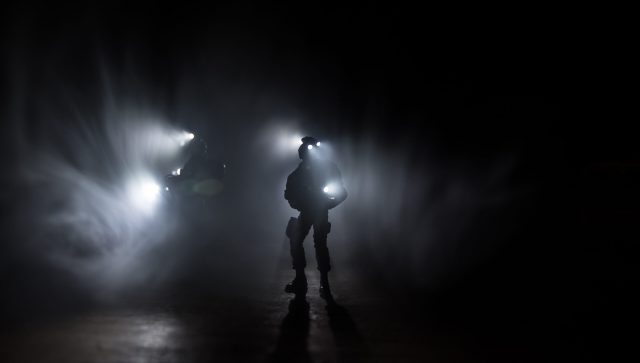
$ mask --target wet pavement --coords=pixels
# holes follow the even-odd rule
[[[0,362],[277,362],[421,362],[484,361],[488,358],[503,358],[501,351],[508,352],[509,361],[524,361],[533,356],[513,351],[512,342],[492,341],[487,349],[486,338],[468,337],[446,324],[431,324],[426,313],[408,309],[409,304],[380,297],[364,288],[348,275],[343,275],[334,281],[334,293],[339,306],[328,306],[318,295],[318,280],[316,271],[309,272],[309,292],[306,302],[292,301],[292,296],[283,292],[283,286],[291,277],[291,271],[282,271],[274,281],[273,286],[264,290],[261,297],[238,297],[234,299],[193,295],[153,300],[127,307],[102,308],[19,325],[4,330],[1,337]],[[501,352],[490,352],[495,348]]]

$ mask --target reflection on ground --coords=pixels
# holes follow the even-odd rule
[[[283,291],[284,284],[291,278],[291,271],[283,271],[260,297],[233,297],[189,296],[179,301],[162,299],[134,307],[102,309],[14,326],[4,326],[0,335],[0,362],[96,362],[100,363],[123,362],[356,362],[468,362],[532,356],[523,353],[510,334],[509,341],[494,341],[476,334],[470,335],[447,325],[437,327],[432,319],[416,315],[420,311],[415,305],[410,309],[403,309],[407,304],[388,297],[379,298],[363,289],[347,275],[336,276],[334,288],[337,304],[328,304],[319,297],[317,276],[309,273],[309,293],[304,301],[297,301]],[[509,348],[508,356],[501,355],[505,347]]]

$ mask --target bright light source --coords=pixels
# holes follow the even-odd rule
[[[316,145],[317,146],[319,147],[321,144],[320,142],[317,142]]]
[[[153,212],[155,206],[159,199],[161,188],[152,178],[142,177],[131,181],[128,188],[128,198],[133,207],[146,214]]]
[[[195,138],[195,136],[194,134],[190,132],[184,131],[179,137],[180,145],[183,146],[187,143]]]
[[[309,145],[306,147],[310,150],[313,149],[313,145]]]
[[[323,192],[330,195],[335,194],[338,190],[338,185],[335,183],[330,183],[323,187]]]
[[[179,168],[173,171],[172,172],[171,174],[175,176],[179,176],[181,173],[181,168]]]
[[[143,193],[143,197],[147,200],[151,201],[155,199],[158,194],[160,190],[160,186],[154,182],[150,181],[146,181],[142,186],[141,192]]]

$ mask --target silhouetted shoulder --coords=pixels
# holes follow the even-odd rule
[[[287,179],[288,181],[289,182],[299,177],[302,172],[302,163],[300,163],[289,175]]]

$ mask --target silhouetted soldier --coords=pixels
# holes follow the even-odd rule
[[[190,157],[181,170],[180,176],[188,178],[207,179],[213,179],[222,180],[225,173],[225,165],[221,162],[211,157],[207,152],[208,148],[204,140],[197,136],[195,139],[191,141],[188,147]]]
[[[189,144],[187,150],[189,158],[183,167],[172,174],[165,177],[165,190],[176,197],[199,198],[211,198],[222,192],[223,186],[223,180],[225,173],[225,164],[209,155],[207,151],[207,145],[203,139],[199,137],[195,137]]]
[[[286,292],[304,296],[307,291],[307,281],[304,271],[306,264],[303,242],[311,227],[314,229],[313,237],[317,263],[317,267],[321,274],[320,296],[328,301],[332,298],[328,280],[328,273],[331,269],[329,253],[327,246],[327,235],[330,231],[331,225],[328,220],[328,210],[333,208],[346,199],[347,193],[342,183],[340,171],[334,163],[323,158],[320,142],[312,137],[304,137],[298,151],[301,163],[288,177],[284,195],[291,207],[300,211],[299,217],[290,219],[286,232],[290,240],[290,245],[293,262],[293,268],[296,272],[296,278],[284,288]]]

